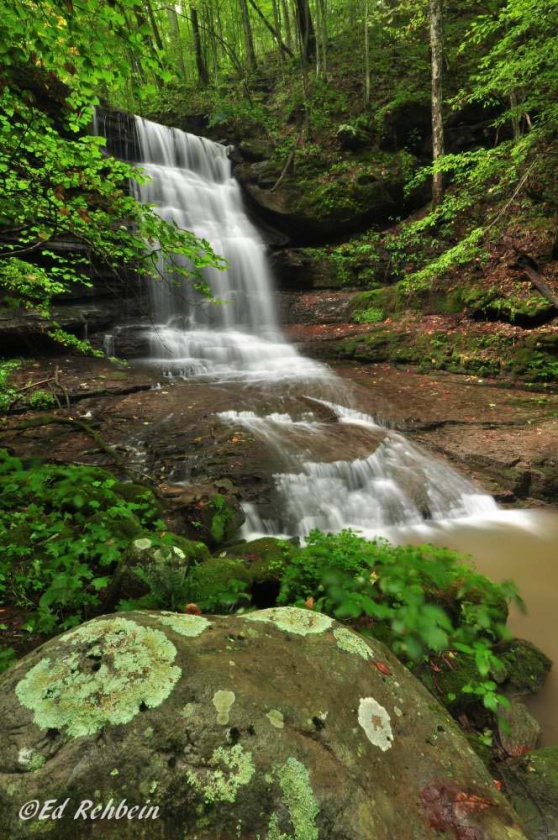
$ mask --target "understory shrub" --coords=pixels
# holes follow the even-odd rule
[[[312,605],[313,608],[342,620],[351,620],[361,631],[369,633],[387,643],[397,656],[410,666],[443,654],[463,655],[471,659],[478,676],[460,690],[478,695],[486,708],[494,711],[507,700],[497,693],[497,684],[491,677],[502,665],[493,649],[511,635],[506,627],[508,603],[512,600],[522,606],[516,587],[511,581],[497,584],[475,571],[466,557],[454,551],[429,545],[392,545],[381,539],[369,541],[348,530],[335,534],[311,533],[304,548],[294,555],[284,571],[278,604]]]
[[[25,629],[46,633],[73,626],[87,617],[91,609],[100,603],[99,594],[109,584],[111,573],[129,541],[146,530],[161,527],[157,502],[150,489],[131,484],[121,484],[109,473],[97,467],[52,465],[35,460],[25,462],[12,456],[5,450],[0,450],[0,598],[30,613]]]

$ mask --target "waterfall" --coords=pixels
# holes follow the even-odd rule
[[[174,269],[172,261],[159,260],[156,275],[149,284],[155,323],[150,333],[151,356],[157,361],[166,360],[173,371],[185,376],[225,381],[235,380],[254,381],[311,378],[327,372],[324,367],[300,356],[283,338],[278,327],[272,281],[263,241],[244,210],[239,184],[233,177],[227,146],[175,129],[171,129],[137,117],[136,124],[143,170],[148,177],[147,183],[134,185],[136,196],[144,203],[153,204],[161,217],[209,242],[217,254],[226,258],[229,268],[225,271],[210,267],[202,271],[218,304],[209,302],[193,290],[188,280]],[[187,265],[182,258],[176,258],[175,264]]]
[[[426,520],[435,521],[473,517],[489,518],[498,511],[496,503],[453,469],[427,455],[401,435],[377,424],[372,417],[336,404],[326,403],[338,417],[339,423],[334,426],[333,452],[341,453],[351,444],[347,434],[350,427],[368,430],[370,454],[350,460],[314,461],[305,458],[315,439],[332,432],[331,424],[292,419],[289,415],[274,414],[262,417],[250,412],[224,412],[219,415],[223,422],[243,427],[264,438],[272,445],[289,453],[296,469],[274,475],[279,503],[279,515],[264,520],[252,505],[248,510],[248,533],[294,534],[305,538],[313,529],[335,532],[348,527],[373,534],[395,526],[417,526]]]
[[[226,411],[217,415],[223,423],[242,427],[261,438],[282,457],[285,469],[274,476],[277,504],[273,517],[264,519],[253,505],[246,505],[248,531],[307,535],[314,527],[333,532],[350,526],[371,535],[386,527],[473,516],[492,517],[498,509],[493,499],[459,474],[362,412],[337,404],[346,392],[343,383],[328,367],[301,356],[282,336],[277,321],[272,282],[263,241],[244,211],[240,189],[232,174],[226,146],[136,117],[143,171],[150,177],[145,184],[134,186],[140,201],[152,204],[163,218],[208,240],[215,252],[227,258],[229,269],[223,272],[208,267],[203,274],[219,304],[207,303],[173,267],[172,261],[160,261],[150,289],[155,323],[149,331],[151,361],[187,378],[219,383],[242,382],[270,385],[303,383],[305,405],[321,402],[331,415],[327,423],[311,410],[296,418],[284,413],[260,415],[250,411]],[[337,402],[323,400],[324,389],[335,395]]]

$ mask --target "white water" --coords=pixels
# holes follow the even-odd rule
[[[437,521],[475,517],[490,518],[497,514],[498,508],[492,497],[485,494],[451,468],[427,455],[401,435],[379,426],[371,417],[342,406],[326,403],[338,416],[340,425],[363,427],[372,432],[369,446],[374,447],[368,456],[354,459],[323,462],[300,459],[299,470],[275,474],[274,479],[281,504],[279,516],[262,520],[254,506],[248,508],[246,534],[293,534],[304,537],[314,529],[335,532],[348,527],[376,535],[389,527],[420,525],[426,520]],[[224,422],[242,426],[280,448],[294,433],[300,445],[300,435],[307,435],[307,446],[312,447],[312,437],[321,434],[329,424],[293,420],[287,415],[270,415],[261,418],[252,412],[225,412],[218,415]],[[343,433],[338,436],[340,452],[343,447]]]
[[[149,332],[152,360],[172,374],[219,383],[232,382],[275,384],[303,381],[306,394],[311,383],[329,384],[329,392],[343,399],[344,385],[327,367],[302,357],[281,335],[277,322],[272,283],[263,241],[244,211],[239,185],[233,178],[226,146],[137,118],[136,122],[145,172],[151,179],[137,190],[141,201],[154,204],[162,217],[208,240],[216,253],[226,257],[230,268],[224,272],[209,268],[204,272],[215,298],[228,303],[208,304],[174,271],[172,263],[158,263],[159,275],[150,285],[156,324]],[[401,435],[379,426],[371,417],[333,402],[322,403],[333,415],[329,422],[319,421],[311,410],[297,420],[285,413],[260,416],[252,412],[225,412],[219,415],[222,422],[240,426],[265,440],[284,459],[285,471],[274,475],[278,503],[275,516],[264,520],[253,506],[248,508],[247,534],[258,532],[306,535],[314,528],[333,532],[349,526],[373,534],[391,526],[415,526],[427,521],[494,516],[497,512],[496,502],[452,469],[424,453]]]
[[[140,201],[156,205],[160,216],[208,241],[216,253],[226,258],[229,267],[225,272],[212,268],[204,269],[203,274],[219,304],[210,303],[192,289],[191,284],[168,262],[158,261],[159,276],[151,284],[151,293],[156,322],[149,335],[152,360],[165,363],[172,372],[187,377],[205,378],[214,381],[244,381],[261,382],[308,379],[326,375],[327,368],[301,356],[284,340],[278,327],[271,276],[262,239],[244,211],[239,185],[233,176],[226,146],[136,117],[143,171],[151,178],[146,184],[135,187]],[[187,265],[183,259],[176,258],[176,264]]]

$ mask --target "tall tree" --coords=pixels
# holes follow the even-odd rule
[[[197,8],[195,6],[191,6],[190,11],[190,18],[193,34],[197,68],[200,83],[206,87],[209,83],[209,76],[204,56],[200,32],[200,28]]]
[[[364,5],[364,48],[365,70],[365,102],[368,104],[370,100],[371,85],[370,74],[370,59],[369,36],[369,23],[368,19],[369,13],[369,4],[368,0],[365,0]]]
[[[256,70],[257,65],[253,39],[252,30],[247,2],[247,0],[239,0],[242,20],[243,31],[244,35],[245,55],[248,67],[252,71]]]
[[[443,199],[443,172],[436,167],[444,153],[444,135],[442,105],[442,77],[443,47],[443,0],[430,0],[430,36],[431,58],[431,97],[432,119],[432,146],[434,167],[432,189],[432,201],[434,206],[439,205]]]
[[[306,62],[310,61],[314,56],[316,51],[316,38],[308,0],[294,0],[295,6],[297,24],[301,45],[301,54]]]

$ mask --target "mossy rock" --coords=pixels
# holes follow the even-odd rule
[[[242,560],[219,558],[214,558],[191,569],[186,579],[186,593],[187,601],[197,604],[203,612],[227,613],[238,607],[249,603],[252,577],[245,564]]]
[[[499,767],[505,786],[505,791],[517,813],[526,835],[531,840],[545,840],[558,836],[558,747],[548,747],[531,752],[527,755],[506,762]]]
[[[479,705],[479,696],[471,693],[463,693],[463,687],[479,681],[479,673],[473,657],[458,652],[451,660],[444,661],[440,659],[435,662],[436,671],[427,663],[422,663],[413,669],[414,674],[436,698],[440,702],[455,716],[467,711]]]
[[[377,641],[363,638],[328,617],[308,610],[285,608],[227,617],[144,611],[100,617],[51,640],[15,664],[0,679],[0,835],[11,840],[28,840],[31,824],[18,818],[23,803],[46,798],[69,803],[59,819],[41,821],[40,833],[61,840],[85,840],[91,836],[91,822],[73,818],[81,801],[143,806],[147,801],[158,810],[157,819],[99,819],[94,825],[108,840],[154,840],[190,837],[205,840],[236,837],[275,840],[290,837],[299,840],[436,840],[440,835],[440,814],[454,815],[462,802],[481,802],[483,807],[460,810],[459,826],[470,836],[495,840],[524,840],[511,808],[448,715],[390,652]],[[455,821],[442,822],[449,836]],[[384,662],[386,673],[373,665]]]
[[[541,689],[552,666],[552,661],[538,648],[533,644],[525,640],[515,639],[498,655],[504,664],[504,673],[508,690],[520,695],[525,695],[535,693]]]
[[[498,320],[522,326],[533,326],[544,323],[553,318],[558,314],[555,306],[547,299],[537,292],[532,292],[527,295],[519,294],[503,295],[497,287],[473,287],[461,293],[461,298],[465,306],[474,317],[492,320]]]
[[[358,293],[355,295],[350,304],[350,311],[354,320],[360,321],[362,314],[372,309],[376,309],[387,314],[393,314],[401,310],[402,305],[397,286],[389,286]]]
[[[297,546],[290,542],[272,537],[264,537],[253,541],[239,543],[227,548],[226,555],[243,558],[251,579],[251,591],[252,603],[259,608],[274,606],[279,594],[284,571],[292,558],[298,550]]]

